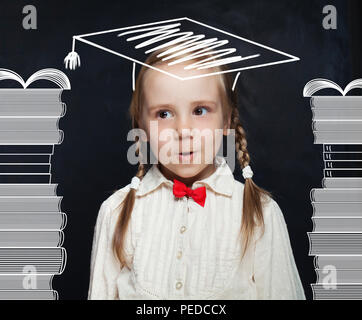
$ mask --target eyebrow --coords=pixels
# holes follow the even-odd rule
[[[216,103],[215,101],[207,100],[197,100],[199,101],[194,101],[193,100],[192,105],[196,106],[201,105],[216,105]],[[154,105],[147,109],[150,111],[157,109],[166,109],[173,106],[172,104],[157,104],[159,105]]]

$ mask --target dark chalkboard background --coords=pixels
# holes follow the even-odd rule
[[[361,1],[283,1],[269,0],[247,1],[240,0],[126,1],[13,1],[0,2],[0,67],[12,69],[26,79],[38,69],[52,67],[65,71],[72,83],[72,90],[63,94],[63,101],[67,103],[67,112],[59,123],[66,136],[62,144],[56,146],[53,160],[52,183],[59,183],[58,194],[63,196],[62,209],[68,216],[64,245],[68,254],[67,266],[63,274],[54,278],[53,284],[61,299],[86,299],[89,280],[89,268],[93,229],[100,204],[116,189],[129,183],[136,169],[127,163],[126,152],[130,144],[125,140],[130,126],[127,111],[132,92],[131,71],[133,65],[129,62],[78,42],[77,49],[81,56],[83,66],[75,71],[64,70],[63,59],[71,49],[71,37],[75,35],[186,16],[294,55],[300,57],[302,61],[242,72],[238,83],[241,93],[240,111],[247,135],[255,182],[273,193],[285,216],[295,257],[307,298],[312,299],[311,285],[316,279],[312,257],[308,256],[309,245],[307,232],[312,230],[312,209],[308,193],[313,188],[319,188],[323,177],[322,146],[313,144],[309,101],[301,96],[305,83],[314,78],[328,78],[343,87],[352,80],[361,77]],[[28,4],[36,5],[38,15],[38,30],[24,30],[22,26],[22,8]],[[322,28],[323,7],[329,4],[335,5],[338,13],[338,30],[326,30]],[[238,169],[235,176],[242,181],[241,173]]]

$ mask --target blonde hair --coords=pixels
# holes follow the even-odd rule
[[[251,178],[247,178],[244,185],[242,215],[240,235],[243,235],[242,240],[242,252],[241,259],[243,258],[252,238],[256,226],[261,226],[263,235],[264,231],[263,206],[263,201],[268,195],[271,199],[271,193],[257,186]],[[222,85],[222,101],[224,116],[230,119],[230,129],[235,129],[235,143],[236,157],[241,168],[242,169],[250,164],[250,156],[247,147],[246,135],[239,118],[239,113],[237,105],[237,90],[232,90],[233,80],[230,73],[220,73],[220,77]],[[129,269],[124,252],[125,237],[135,202],[136,194],[136,189],[130,189],[124,200],[121,204],[122,205],[115,229],[113,239],[113,250],[121,265],[121,269],[126,265]],[[130,113],[133,128],[139,128],[139,121],[142,109],[143,89],[143,79],[148,67],[142,66],[137,77],[133,94],[130,106]],[[145,64],[153,66],[164,63],[161,57],[157,57],[160,51],[155,51],[146,58]],[[142,179],[146,172],[145,164],[139,163],[136,176]],[[223,71],[228,70],[223,66],[211,67],[219,71]],[[140,146],[138,144],[137,155],[142,156],[140,153]],[[200,58],[193,58],[192,61],[198,61],[206,57]]]

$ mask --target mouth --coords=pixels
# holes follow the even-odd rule
[[[179,158],[180,162],[191,162],[193,158],[194,152],[192,151],[188,152],[180,152],[179,154]]]

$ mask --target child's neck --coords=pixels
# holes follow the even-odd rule
[[[175,179],[183,183],[188,187],[191,188],[194,182],[205,179],[214,173],[216,169],[214,165],[215,164],[211,164],[206,167],[200,172],[196,175],[192,177],[182,177],[175,174],[175,173],[168,169],[164,166],[160,164],[158,166],[161,172],[167,179],[172,181]]]

